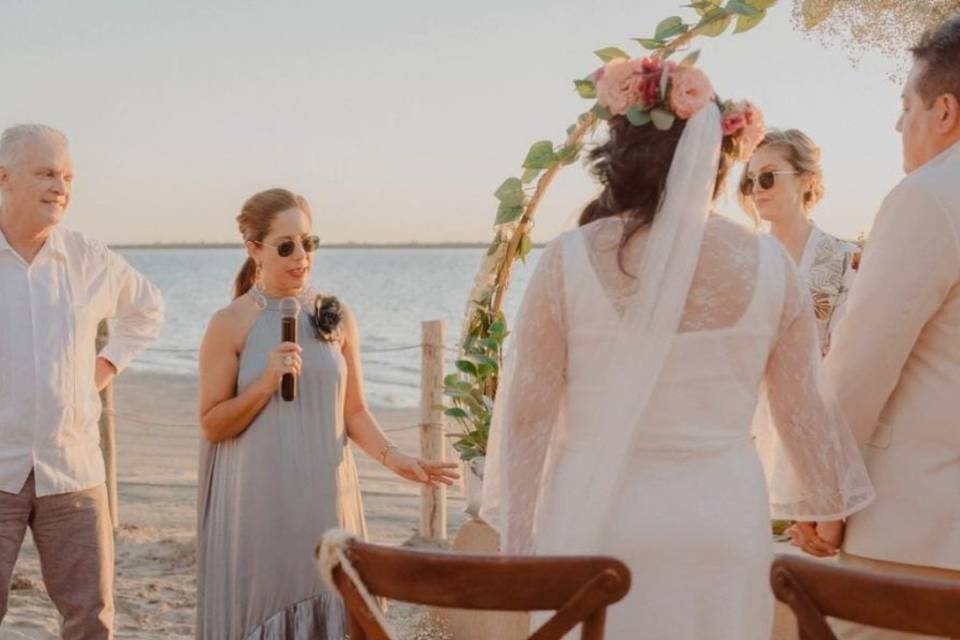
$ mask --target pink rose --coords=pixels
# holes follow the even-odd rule
[[[660,102],[660,83],[664,65],[660,58],[646,58],[641,61],[641,69],[643,78],[639,86],[639,93],[644,106],[650,107]],[[666,68],[670,73],[675,69],[676,63],[669,60],[666,64]]]
[[[618,58],[607,63],[596,83],[597,101],[615,115],[624,115],[638,99],[638,77],[632,60]]]
[[[765,124],[763,114],[758,108],[748,101],[742,101],[745,123],[741,135],[740,151],[741,159],[745,161],[751,157],[758,146],[765,136]]]
[[[714,99],[714,92],[708,78],[700,71],[692,67],[679,66],[674,69],[671,76],[671,86],[669,94],[669,104],[672,111],[682,119],[689,119],[707,104]]]
[[[614,115],[625,115],[632,105],[639,103],[645,106],[651,106],[660,101],[659,85],[663,64],[659,59],[653,58],[627,60],[623,59],[613,59],[602,69],[594,73],[598,103],[606,108]],[[673,68],[674,63],[667,63],[667,68]]]
[[[746,115],[743,111],[736,110],[724,114],[721,122],[724,136],[730,136],[741,130],[746,124]]]

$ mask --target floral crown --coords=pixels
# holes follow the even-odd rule
[[[678,64],[655,56],[635,59],[616,57],[609,60],[586,80],[577,82],[577,89],[583,97],[596,97],[597,103],[593,112],[600,118],[606,120],[619,116],[625,117],[633,126],[644,126],[652,123],[659,130],[669,130],[677,118],[687,120],[711,102],[716,102],[721,110],[723,135],[730,138],[734,145],[733,154],[738,161],[747,161],[764,137],[765,124],[762,112],[749,101],[719,101],[707,76],[694,66],[699,52],[694,52]]]

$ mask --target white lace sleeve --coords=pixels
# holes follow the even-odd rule
[[[556,240],[545,249],[531,277],[510,335],[507,358],[498,390],[484,479],[484,493],[480,516],[501,532],[501,551],[508,553],[530,553],[534,552],[535,516],[546,465],[549,444],[557,425],[565,379],[566,343],[564,324],[564,306],[562,244]]]
[[[812,305],[801,277],[789,257],[784,253],[787,278],[780,332],[767,364],[765,384],[772,427],[771,433],[773,454],[772,462],[767,461],[772,515],[777,518],[811,521],[821,521],[841,519],[865,507],[875,495],[855,441],[843,418],[838,404],[832,400],[822,382],[820,349]]]

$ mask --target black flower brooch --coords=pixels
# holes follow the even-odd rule
[[[316,338],[321,341],[332,342],[337,341],[341,338],[343,313],[341,304],[336,297],[318,294],[314,301],[314,310],[310,317]]]

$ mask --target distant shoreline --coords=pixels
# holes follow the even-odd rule
[[[336,243],[321,245],[321,250],[326,249],[445,249],[485,249],[489,248],[489,243]],[[109,245],[113,249],[234,249],[242,249],[244,245],[237,243],[163,243],[137,244],[120,243]],[[542,248],[544,244],[534,244],[534,248]]]

